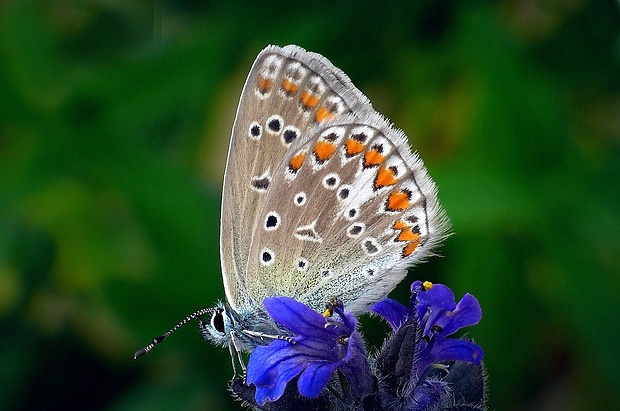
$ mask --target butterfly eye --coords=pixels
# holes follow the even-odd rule
[[[211,320],[211,326],[217,331],[222,334],[225,332],[224,319],[223,312],[225,311],[220,308],[218,308],[213,315],[213,316]]]

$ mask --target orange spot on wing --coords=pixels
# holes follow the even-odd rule
[[[403,229],[402,229],[400,234],[399,235],[396,239],[397,241],[406,242],[410,242],[419,240],[420,236],[419,234],[412,231],[411,227],[407,227]]]
[[[336,116],[326,108],[321,106],[317,110],[316,114],[315,115],[315,121],[320,123],[321,122],[327,119],[332,119]]]
[[[286,79],[282,79],[282,87],[286,93],[291,94],[292,94],[296,93],[299,87],[299,86]]]
[[[353,156],[362,152],[365,146],[363,143],[357,140],[350,138],[348,138],[345,142],[346,150],[346,154],[349,156]]]
[[[301,153],[296,155],[290,160],[289,165],[289,169],[294,172],[297,172],[301,167],[305,158],[305,153]]]
[[[262,93],[267,93],[270,89],[273,83],[272,79],[268,79],[263,77],[259,77],[257,81],[259,90]]]
[[[391,193],[388,197],[386,207],[386,211],[402,211],[409,207],[410,203],[410,194],[404,191],[400,190],[399,191],[395,191]]]
[[[377,189],[395,184],[397,181],[394,171],[390,168],[386,168],[385,166],[382,166],[377,173],[374,184],[375,189]]]
[[[417,226],[413,228],[406,222],[402,220],[399,220],[394,223],[392,227],[397,230],[401,230],[399,234],[394,241],[407,243],[403,249],[402,254],[403,257],[407,257],[413,253],[421,243],[421,237],[418,231]]]
[[[301,94],[300,100],[303,106],[307,108],[313,108],[318,104],[319,98],[315,95],[308,92],[304,90]]]
[[[393,228],[397,230],[401,230],[404,228],[408,228],[409,226],[409,225],[401,220],[397,220],[393,225]]]
[[[369,167],[381,164],[384,160],[385,157],[376,149],[370,149],[366,151],[364,158],[364,167]]]
[[[410,255],[416,250],[420,243],[418,242],[420,241],[415,241],[408,244],[404,247],[403,252],[403,256],[406,257]]]
[[[334,154],[336,150],[336,146],[332,143],[327,141],[319,141],[316,145],[314,149],[314,153],[316,157],[317,161],[321,162],[325,161],[330,158]]]

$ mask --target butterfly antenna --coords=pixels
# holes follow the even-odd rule
[[[163,341],[182,326],[191,321],[202,315],[210,313],[214,311],[214,308],[204,308],[191,314],[181,321],[168,331],[164,334],[158,337],[154,338],[150,344],[139,350],[135,352],[134,356],[134,360],[146,354],[157,345]]]

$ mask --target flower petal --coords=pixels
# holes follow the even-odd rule
[[[273,319],[297,335],[293,336],[294,344],[287,341],[279,340],[272,341],[269,345],[256,347],[250,356],[247,369],[247,382],[256,386],[255,399],[259,405],[276,400],[284,395],[288,383],[299,374],[298,389],[302,395],[309,398],[317,398],[328,383],[333,372],[341,366],[345,375],[351,385],[352,391],[365,394],[371,391],[372,380],[362,337],[356,333],[356,319],[341,306],[334,307],[334,316],[328,319],[304,305],[288,297],[271,297],[264,300],[264,305]],[[367,374],[365,378],[358,374]]]
[[[337,367],[337,363],[320,363],[314,362],[309,364],[301,374],[298,381],[298,388],[301,395],[310,398],[316,398],[327,384],[331,376]]]
[[[388,322],[394,331],[395,331],[406,321],[409,314],[408,308],[399,302],[390,298],[375,303],[371,308],[373,312],[379,315]]]
[[[289,297],[268,297],[263,300],[265,308],[271,317],[277,322],[297,335],[314,335],[319,334],[324,330],[325,318],[320,314],[303,304]]]
[[[479,364],[483,358],[484,354],[482,348],[478,345],[472,342],[466,340],[449,338],[437,342],[432,349],[431,352],[437,361],[456,360],[471,362],[475,364]]]
[[[480,305],[477,299],[472,294],[466,293],[452,312],[452,321],[445,326],[443,332],[445,336],[450,335],[462,328],[476,324],[481,320],[482,314]]]
[[[354,315],[349,312],[344,310],[344,306],[333,306],[334,311],[340,318],[341,325],[339,328],[343,331],[348,335],[350,335],[354,332],[356,327],[357,321]]]
[[[275,401],[281,397],[285,390],[287,383],[300,373],[306,365],[303,364],[298,364],[287,367],[279,367],[275,380],[270,384],[260,385],[256,384],[256,390],[255,399],[259,405],[263,405],[267,402]]]
[[[269,379],[273,378],[271,374],[275,373],[277,369],[277,365],[282,361],[291,356],[291,353],[286,348],[291,344],[286,341],[281,340],[277,340],[266,346],[259,346],[254,349],[249,359],[247,369],[247,382],[256,384],[257,386],[267,384]]]
[[[456,308],[455,297],[452,291],[446,286],[442,284],[434,284],[430,289],[418,293],[417,298],[418,302],[417,307],[417,313],[418,317],[421,321],[425,319],[425,317],[430,308],[435,312],[443,310],[450,311]]]

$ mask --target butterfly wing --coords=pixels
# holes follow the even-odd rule
[[[250,251],[247,282],[255,299],[259,300],[270,295],[285,295],[293,297],[317,310],[321,310],[332,296],[339,297],[348,309],[357,314],[365,312],[369,306],[387,295],[405,276],[408,267],[428,256],[432,248],[446,236],[447,220],[439,205],[435,186],[418,156],[411,152],[406,136],[376,112],[358,112],[343,117],[311,131],[309,135],[292,146],[285,161],[278,168],[262,203],[257,226]]]
[[[278,167],[294,144],[311,128],[320,123],[353,111],[367,111],[372,109],[366,97],[353,86],[347,76],[318,54],[308,52],[296,46],[277,47],[268,45],[258,56],[251,69],[242,92],[233,128],[224,180],[221,217],[220,251],[224,284],[228,303],[235,309],[240,306],[256,305],[256,301],[252,301],[247,282],[247,274],[250,246],[260,221],[259,212],[263,209],[272,181],[276,175]]]

